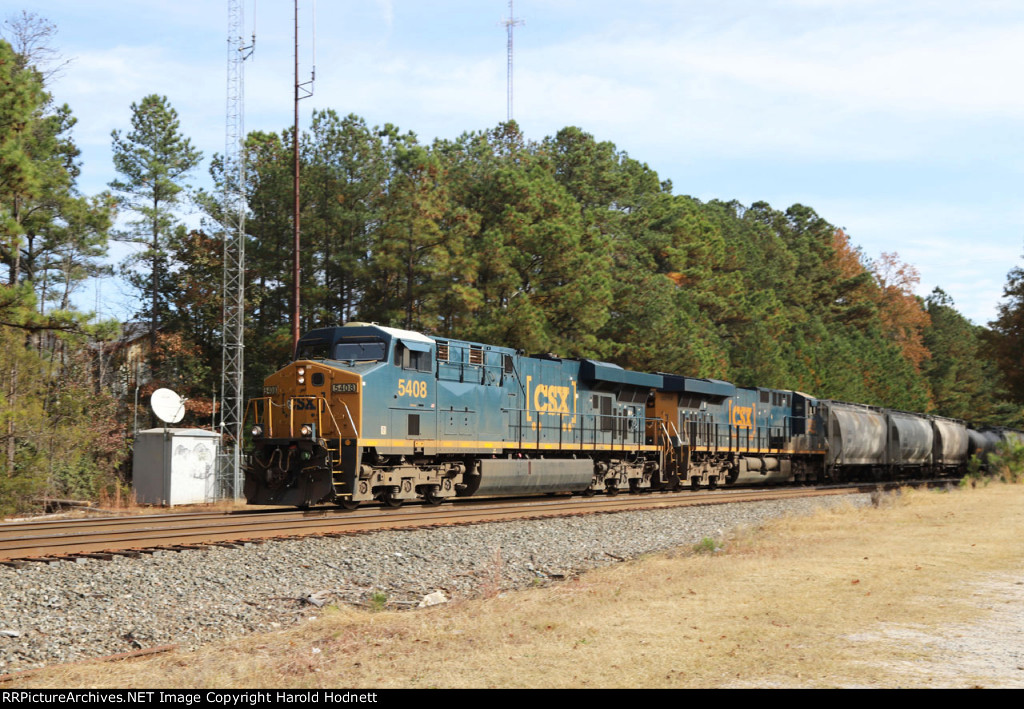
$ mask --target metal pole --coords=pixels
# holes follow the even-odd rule
[[[293,207],[293,287],[292,300],[293,304],[292,321],[292,348],[294,353],[299,339],[300,297],[300,173],[299,146],[299,104],[300,96],[298,38],[298,0],[294,0],[294,39],[295,43],[294,54],[294,122],[293,145],[294,170],[293,181],[294,202]]]
[[[224,215],[222,333],[222,368],[219,417],[222,442],[218,472],[220,488],[237,498],[241,496],[242,481],[241,458],[243,403],[245,272],[245,157],[242,145],[244,138],[244,61],[254,51],[255,31],[252,37],[252,44],[246,47],[242,36],[244,29],[244,9],[242,0],[228,0],[227,85],[226,124],[224,170]],[[218,411],[214,404],[215,422]]]

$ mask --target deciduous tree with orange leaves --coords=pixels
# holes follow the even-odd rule
[[[883,252],[879,258],[871,263],[871,271],[878,286],[877,303],[879,320],[885,336],[898,345],[906,358],[919,370],[922,363],[930,354],[923,341],[923,334],[930,321],[928,314],[924,309],[921,301],[913,292],[920,280],[919,271],[912,265],[901,261],[897,252]]]

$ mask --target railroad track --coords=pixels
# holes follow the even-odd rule
[[[110,558],[114,555],[137,555],[163,549],[182,550],[212,546],[231,546],[284,538],[343,535],[389,529],[409,529],[425,527],[689,506],[875,491],[878,485],[845,487],[762,489],[643,494],[588,498],[563,496],[504,500],[461,500],[438,507],[410,506],[397,509],[368,507],[349,512],[332,506],[300,510],[255,510],[251,511],[166,514],[138,516],[13,522],[0,524],[0,563],[11,565],[60,559]]]

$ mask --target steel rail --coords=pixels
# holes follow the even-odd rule
[[[17,522],[0,525],[0,561],[70,557],[92,554],[111,554],[167,548],[241,543],[316,535],[340,535],[390,529],[406,529],[512,520],[715,504],[863,492],[865,487],[846,488],[799,488],[705,491],[697,493],[649,493],[593,498],[563,496],[510,500],[465,500],[438,507],[412,505],[396,509],[369,507],[349,512],[332,506],[305,510],[260,510],[255,512],[166,514],[120,518],[51,520],[35,523]]]

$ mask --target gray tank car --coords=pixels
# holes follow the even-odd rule
[[[968,459],[969,433],[965,423],[960,420],[892,410],[846,402],[822,401],[821,405],[827,433],[827,452],[824,460],[826,477],[835,481],[893,479],[909,475],[958,474],[964,471]],[[977,437],[976,445],[989,445],[988,439]]]
[[[967,429],[963,421],[937,416],[930,417],[934,432],[933,466],[938,474],[952,474],[963,473],[966,469],[966,464],[969,458],[969,435],[971,431]]]

